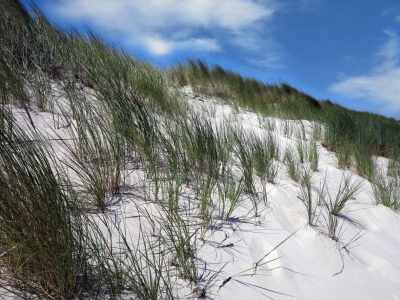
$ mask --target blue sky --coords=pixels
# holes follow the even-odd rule
[[[373,112],[400,119],[400,0],[280,0],[82,0],[33,0],[50,20],[63,27],[73,26],[84,32],[87,27],[108,41],[118,44],[134,55],[161,66],[167,66],[190,57],[205,59],[210,64],[216,63],[245,75],[268,83],[285,81],[321,100],[327,99],[353,109]]]

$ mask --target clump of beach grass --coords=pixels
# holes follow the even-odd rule
[[[382,174],[382,171],[376,173],[371,183],[373,190],[375,200],[375,204],[377,205],[381,204],[392,209],[396,211],[400,209],[400,187],[399,178],[387,177]]]

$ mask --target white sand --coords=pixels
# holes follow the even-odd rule
[[[208,299],[350,299],[400,299],[400,222],[399,215],[388,208],[374,205],[372,188],[369,182],[354,173],[353,180],[363,180],[361,191],[354,200],[350,200],[343,211],[345,215],[352,218],[358,226],[345,221],[338,243],[326,235],[326,224],[321,217],[316,228],[307,226],[307,216],[304,204],[297,197],[300,191],[299,186],[288,177],[286,169],[282,167],[278,176],[278,184],[266,184],[268,205],[259,204],[259,215],[255,218],[252,204],[248,196],[242,196],[239,204],[232,214],[230,221],[215,221],[215,228],[204,232],[205,243],[198,239],[197,246],[197,258],[201,280],[200,284],[204,284],[214,272],[221,271],[207,295]],[[144,209],[155,215],[159,214],[156,205],[134,196],[146,189],[146,176],[139,169],[129,175],[128,181],[133,188],[131,197],[126,193],[119,202],[109,206],[106,215],[125,228],[133,242],[139,236],[137,220],[124,218],[138,214],[138,208]],[[198,111],[208,111],[213,124],[220,124],[224,119],[262,135],[268,134],[268,130],[259,123],[264,119],[254,113],[242,110],[238,113],[228,105],[219,104],[211,99],[195,99],[191,91],[186,89],[189,101]],[[339,187],[344,171],[337,169],[337,157],[319,144],[320,161],[318,171],[313,175],[316,186],[326,176],[330,192],[334,195]],[[312,123],[307,121],[288,121],[290,126],[294,129],[292,133],[284,135],[285,120],[269,118],[270,123],[275,125],[275,132],[282,152],[287,146],[296,144],[302,123],[305,129],[305,137],[310,140],[312,131]],[[53,114],[32,109],[31,115],[37,129],[50,138],[68,137],[67,123],[61,120],[59,129],[54,129]],[[181,299],[194,298],[190,287],[181,287],[179,292]],[[248,276],[236,276],[242,272],[253,267],[259,260],[263,262],[272,261],[242,274]],[[55,152],[63,156],[64,150],[57,143],[53,142]],[[23,110],[14,109],[14,116],[22,122]],[[118,248],[118,237],[116,233],[112,242]],[[256,178],[256,190],[263,191],[259,182]],[[274,248],[295,232],[297,232],[275,250]],[[219,288],[228,277],[232,277],[223,287]],[[385,159],[379,159],[379,163],[383,165],[387,163]],[[359,233],[361,237],[353,243],[352,241]],[[191,190],[187,188],[186,193],[191,196]]]

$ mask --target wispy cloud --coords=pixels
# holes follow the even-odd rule
[[[286,68],[285,64],[282,62],[282,58],[286,56],[284,48],[281,44],[272,38],[267,37],[267,38],[260,39],[256,34],[250,35],[252,34],[246,35],[243,34],[238,36],[231,41],[236,44],[241,46],[244,52],[248,54],[245,58],[246,61],[254,66],[270,69],[282,69]]]
[[[320,6],[321,4],[321,0],[301,0],[297,3],[299,3],[301,9],[309,11],[314,10]]]
[[[400,22],[400,15],[396,16],[393,20],[395,22]]]
[[[222,44],[244,36],[250,32],[254,32],[261,23],[268,22],[274,14],[275,10],[270,1],[263,2],[256,0],[162,0],[116,0],[112,1],[106,0],[71,0],[67,1],[54,1],[49,4],[58,15],[70,20],[74,19],[93,23],[106,32],[120,34],[129,44],[145,47],[152,55],[167,55],[177,50],[188,49],[207,52],[224,51]],[[239,46],[246,47],[246,43]]]
[[[359,98],[364,99],[369,102],[381,105],[381,113],[400,113],[400,66],[398,61],[400,52],[400,41],[398,36],[394,30],[386,30],[384,31],[387,36],[387,40],[376,54],[382,62],[374,68],[369,74],[365,75],[348,77],[330,86],[328,90],[353,98]]]

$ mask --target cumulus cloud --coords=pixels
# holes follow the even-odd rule
[[[131,43],[144,46],[154,55],[165,55],[180,49],[192,49],[211,52],[222,50],[220,42],[215,32],[236,37],[256,28],[260,22],[271,20],[275,10],[272,6],[257,0],[166,0],[116,0],[112,1],[106,0],[66,0],[64,1],[55,1],[49,4],[58,15],[70,19],[75,19],[93,23],[110,33],[118,33]]]
[[[378,104],[382,106],[382,112],[389,113],[400,113],[400,66],[398,62],[400,51],[400,41],[398,36],[394,30],[384,30],[388,38],[386,42],[382,45],[380,49],[376,54],[381,59],[381,63],[374,68],[368,75],[354,76],[345,78],[339,82],[332,84],[329,88],[329,90],[349,97],[365,99],[370,102]]]

